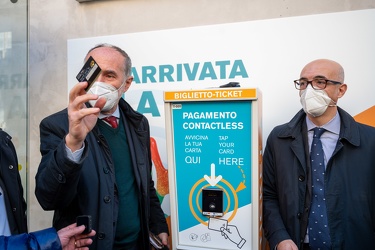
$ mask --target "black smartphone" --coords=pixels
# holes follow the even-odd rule
[[[149,232],[149,237],[151,248],[152,249],[159,250],[157,249],[168,250],[170,249],[166,246],[164,245],[163,244],[160,238],[156,235],[155,235],[151,232]]]
[[[84,234],[89,234],[92,230],[92,223],[91,216],[89,215],[80,215],[82,216],[77,216],[76,220],[77,226],[84,225],[85,225],[85,230],[81,233]]]

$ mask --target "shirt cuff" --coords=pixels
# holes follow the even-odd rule
[[[67,156],[70,160],[76,163],[78,163],[81,158],[81,157],[83,153],[84,147],[85,149],[85,144],[83,144],[83,146],[79,149],[73,152],[72,152],[70,148],[65,144],[65,145]]]

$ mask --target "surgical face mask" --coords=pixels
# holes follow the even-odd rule
[[[100,97],[96,100],[90,100],[89,103],[94,107],[98,99],[102,98],[106,98],[106,102],[104,106],[101,110],[101,112],[105,112],[111,110],[118,102],[118,101],[121,97],[118,92],[118,90],[122,87],[125,82],[117,89],[113,86],[109,84],[107,84],[103,82],[95,82],[88,91],[88,93],[97,95]]]
[[[323,90],[317,90],[313,89],[310,85],[304,90],[303,90],[301,95],[300,97],[300,101],[305,112],[315,117],[321,116],[326,110],[329,106],[336,106],[336,104],[332,99],[328,97],[327,93]],[[330,105],[331,102],[335,103],[333,104],[335,105]]]

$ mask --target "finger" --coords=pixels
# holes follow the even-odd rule
[[[71,99],[69,104],[71,108],[72,108],[75,110],[79,110],[86,107],[85,104],[87,102],[91,100],[96,100],[98,99],[98,95],[92,94],[81,94],[83,95],[78,95],[73,99]]]
[[[99,98],[95,104],[95,108],[96,107],[100,109],[102,109],[104,106],[107,100],[106,98]]]
[[[93,240],[89,238],[84,238],[86,239],[80,239],[75,241],[75,248],[78,248],[79,249],[83,247],[86,247],[92,244]]]
[[[100,110],[101,109],[97,107],[94,107],[90,108],[85,108],[80,110],[74,114],[73,113],[71,117],[74,118],[74,117],[80,119],[84,118],[86,116],[94,114],[95,115],[99,114]]]
[[[168,245],[168,240],[167,239],[163,239],[162,241],[163,245]]]
[[[168,243],[168,234],[166,233],[161,233],[158,235],[159,237],[162,241],[163,245],[167,245]]]
[[[69,95],[69,101],[72,102],[77,96],[82,95],[86,93],[85,88],[86,88],[88,83],[86,82],[79,82],[70,90]]]
[[[77,227],[75,223],[75,227],[71,227],[71,229],[70,226],[69,227],[70,229],[69,230],[71,235],[72,236],[81,234],[85,229],[85,226],[83,225]]]
[[[70,225],[59,230],[59,232],[66,232],[70,231],[75,228],[77,227],[76,223],[72,223],[74,224],[70,224]]]
[[[76,84],[71,90],[69,93],[69,103],[70,107],[72,107],[76,110],[80,109],[85,106],[83,104],[91,100],[96,100],[98,99],[98,95],[92,94],[87,93],[84,89],[87,84],[87,82],[83,82]]]
[[[76,111],[68,111],[68,116],[70,121],[72,122],[77,121],[75,122],[80,122],[83,118],[90,115],[94,115],[98,116],[99,112],[100,114],[100,109],[96,107],[90,108],[86,107],[81,109],[80,109]]]
[[[89,237],[91,237],[96,235],[96,231],[94,230],[90,230],[92,231],[88,234],[80,234],[76,236],[75,235],[76,240],[85,239]]]

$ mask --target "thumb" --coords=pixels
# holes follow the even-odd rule
[[[58,233],[62,233],[69,237],[71,237],[80,234],[85,230],[85,226],[83,225],[77,227],[76,224],[73,224],[69,226],[58,231]]]
[[[220,228],[221,235],[225,237],[226,239],[227,236],[227,232],[225,228],[223,227]]]

